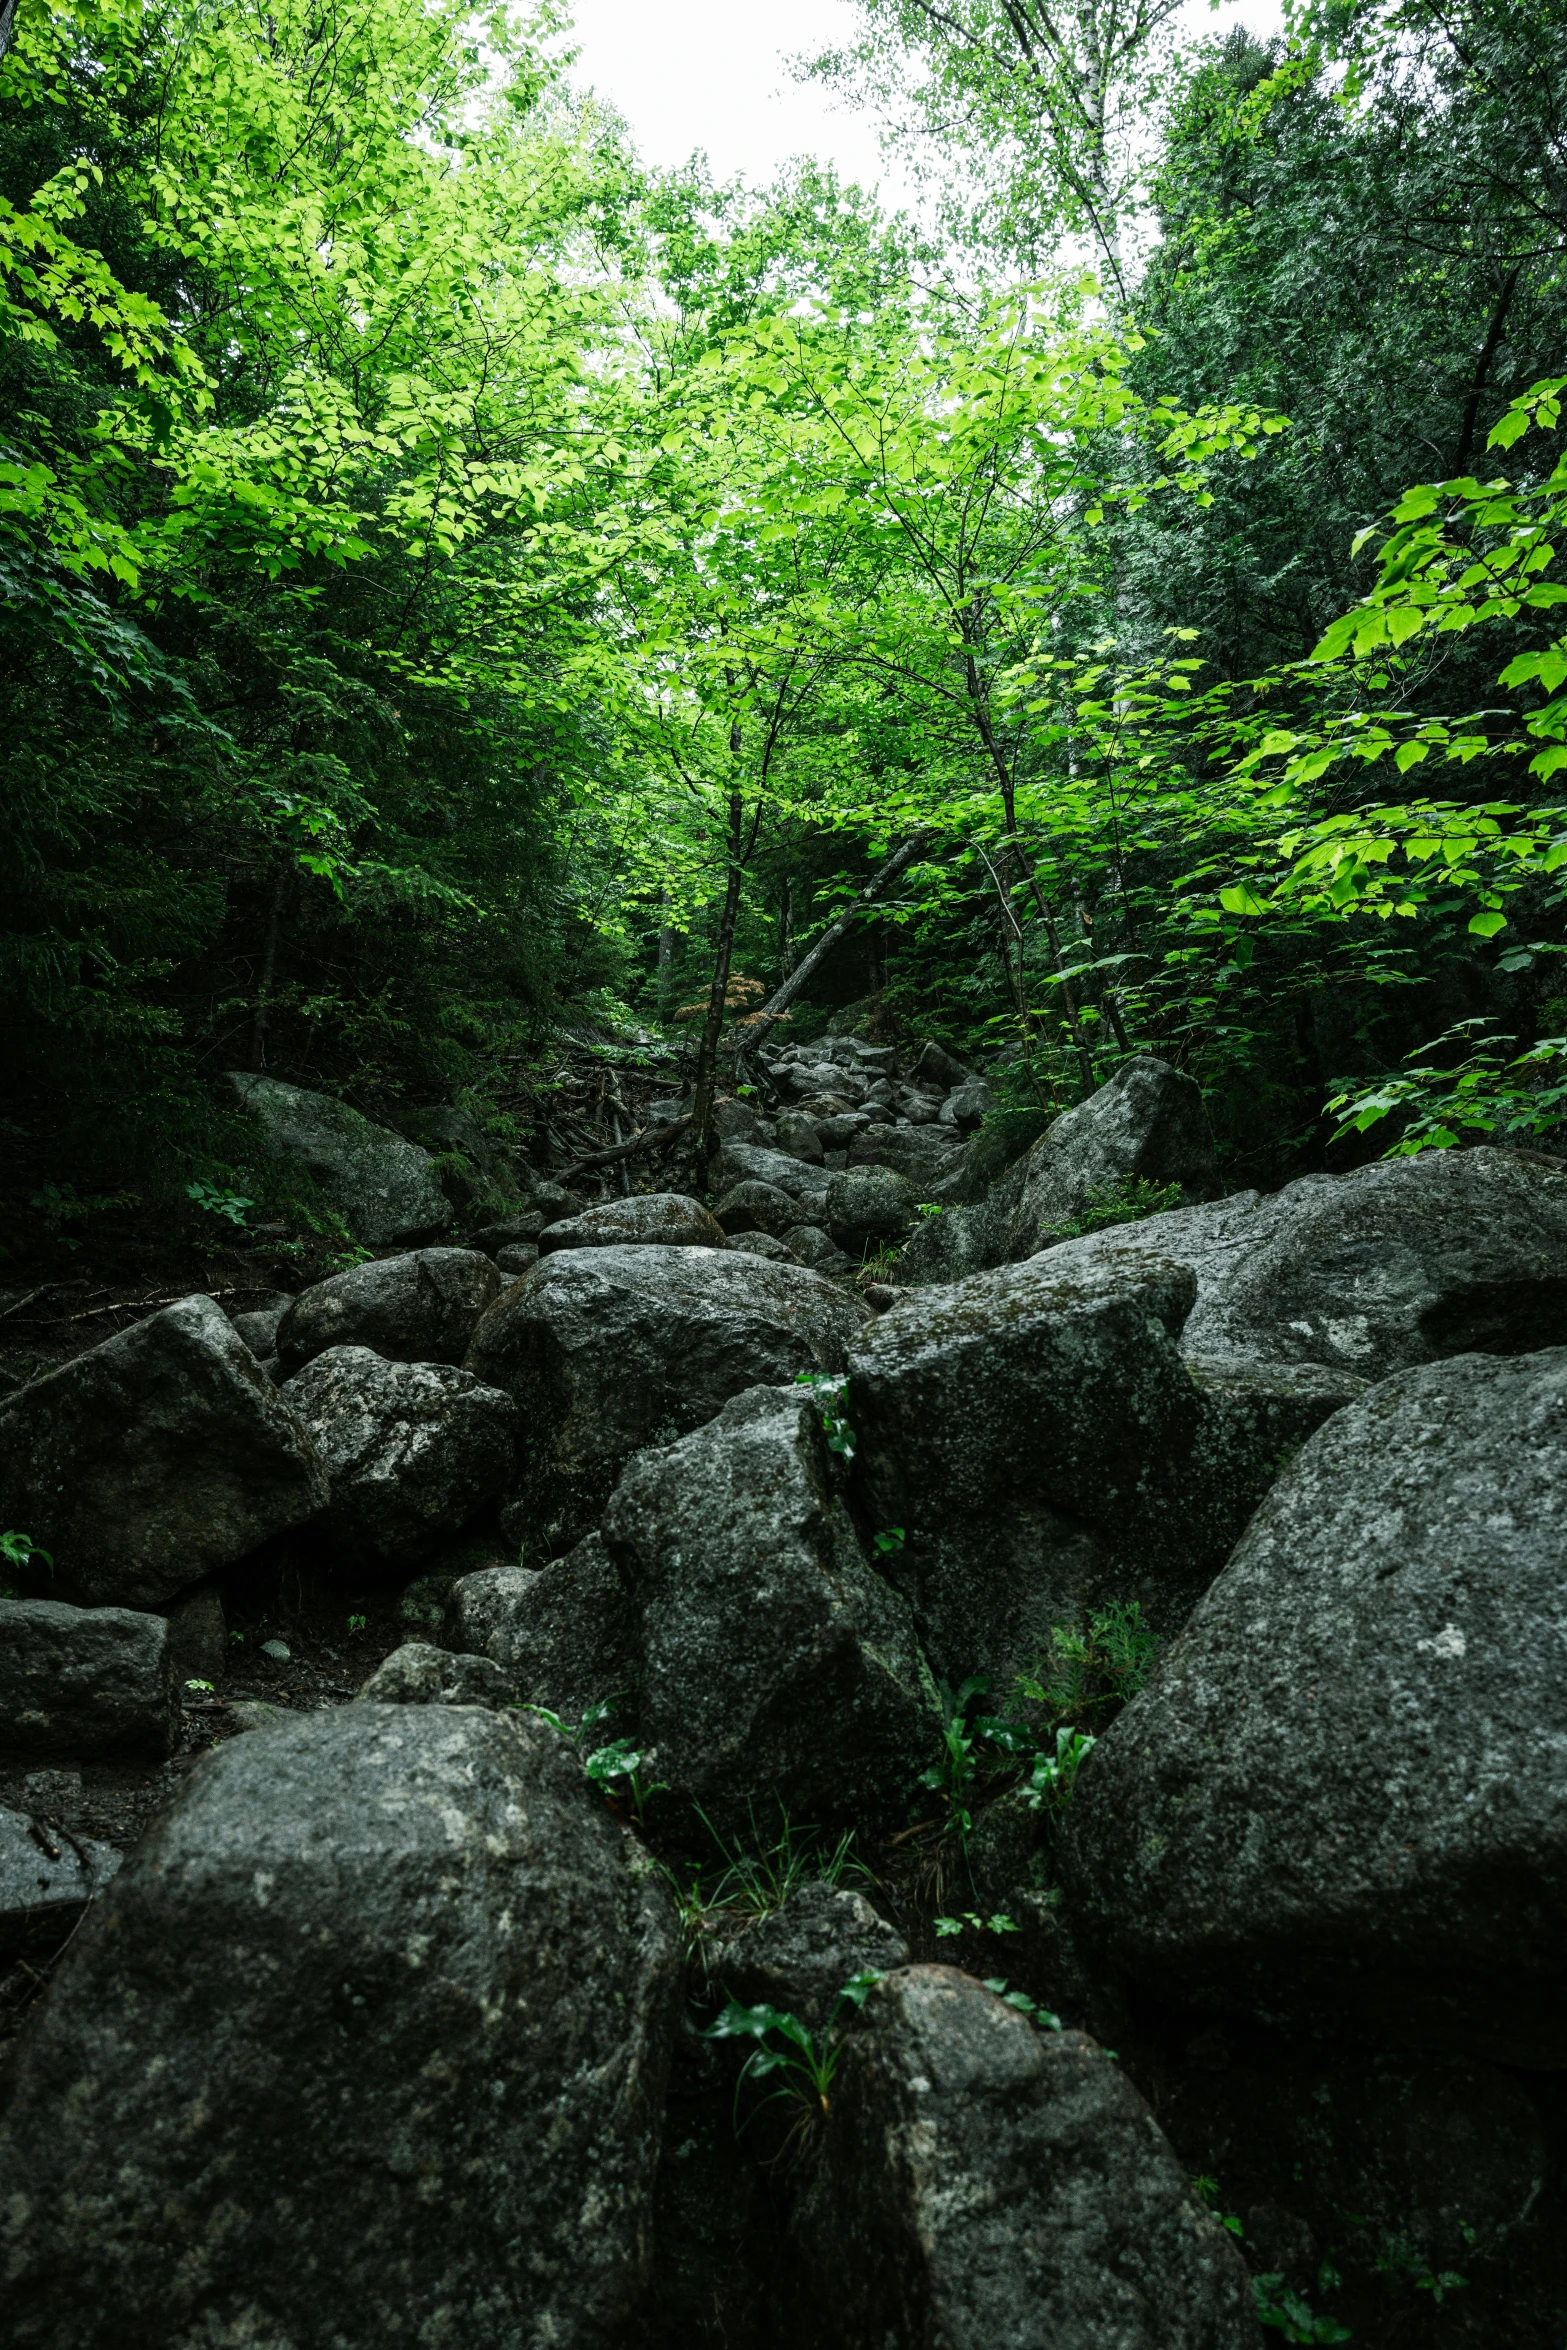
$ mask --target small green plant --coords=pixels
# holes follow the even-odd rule
[[[956,1916],[939,1916],[933,1921],[937,1937],[955,1937],[967,1929],[994,1934],[1016,1933],[1022,1931],[1016,1922],[1004,1913],[998,1913],[983,1919],[975,1913],[961,1913]]]
[[[916,1213],[924,1218],[938,1217],[945,1213],[945,1207],[943,1203],[924,1202],[916,1205]]]
[[[664,1791],[668,1783],[661,1782],[645,1785],[641,1777],[645,1756],[635,1741],[622,1738],[586,1754],[584,1765],[587,1775],[613,1799],[626,1801],[636,1826],[642,1827],[645,1806],[654,1794]]]
[[[712,2039],[749,2038],[756,2044],[742,2066],[736,2087],[735,2113],[738,2128],[739,2099],[745,2085],[781,2073],[785,2078],[764,2104],[779,2096],[793,2096],[825,2117],[841,2050],[837,2021],[845,2007],[857,2012],[881,1976],[880,1970],[868,1969],[854,1975],[840,1992],[825,2030],[818,2036],[792,2014],[764,2004],[750,2007],[732,1999],[704,2036]]]
[[[20,1532],[8,1530],[0,1533],[0,1564],[13,1569],[27,1569],[33,1560],[41,1560],[52,1579],[54,1571],[54,1562],[51,1554],[33,1542],[30,1536]]]
[[[1062,2028],[1060,2016],[1040,2005],[1024,1992],[1008,1990],[1006,1978],[984,1979],[984,1987],[999,1996],[1003,2003],[1025,2015],[1040,2028],[1059,2032]],[[1105,2051],[1105,2055],[1113,2057],[1114,2051]]]
[[[247,1211],[256,1204],[251,1198],[203,1179],[196,1179],[186,1185],[186,1196],[200,1209],[224,1219],[240,1229],[245,1229]]]
[[[1115,1183],[1089,1187],[1077,1218],[1041,1227],[1040,1240],[1077,1238],[1095,1231],[1140,1220],[1181,1206],[1182,1189],[1178,1183],[1160,1185],[1144,1178],[1124,1177]]]
[[[829,1450],[840,1455],[846,1460],[852,1460],[856,1449],[856,1439],[845,1413],[849,1381],[847,1375],[821,1372],[801,1372],[796,1375],[796,1383],[808,1389],[817,1408]]]
[[[210,1694],[214,1693],[214,1685],[211,1681],[201,1678],[191,1677],[186,1680],[184,1684],[185,1689]]]
[[[1315,2313],[1303,2296],[1287,2285],[1282,2272],[1268,2272],[1252,2278],[1257,2321],[1266,2329],[1278,2331],[1286,2342],[1305,2345],[1337,2344],[1351,2341],[1350,2332],[1329,2315]],[[1337,2288],[1342,2281],[1337,2271],[1325,2260],[1318,2272],[1317,2289],[1320,2294]]]
[[[1193,2188],[1209,2213],[1229,2232],[1238,2238],[1244,2237],[1244,2229],[1238,2216],[1224,2213],[1220,2207],[1218,2180],[1204,2174],[1198,2174],[1191,2179]]]
[[[874,1537],[874,1547],[877,1553],[884,1556],[896,1554],[904,1548],[906,1540],[906,1531],[901,1527],[892,1527],[877,1532]]]
[[[1392,2277],[1407,2277],[1417,2291],[1430,2293],[1435,2306],[1440,2307],[1448,2295],[1466,2289],[1469,2281],[1463,2274],[1450,2270],[1437,2271],[1419,2250],[1400,2237],[1391,2237],[1385,2241],[1383,2253],[1374,2262],[1375,2272]],[[1471,2247],[1476,2240],[1476,2230],[1465,2226],[1461,2232]]]
[[[349,1615],[347,1619],[347,1629],[350,1635],[355,1635],[364,1631],[367,1624],[367,1618],[365,1614],[359,1613]],[[236,1639],[243,1636],[235,1635]]]
[[[1057,1732],[1055,1754],[1036,1753],[1025,1793],[1026,1799],[1033,1809],[1062,1810],[1070,1799],[1080,1766],[1098,1741],[1091,1735],[1063,1725]]]
[[[780,1831],[768,1843],[750,1807],[751,1846],[727,1845],[698,1806],[698,1813],[713,1838],[724,1867],[707,1903],[710,1913],[722,1913],[735,1926],[754,1923],[774,1913],[798,1889],[808,1883],[836,1884],[846,1876],[868,1876],[855,1854],[854,1831],[843,1832],[829,1848],[815,1826],[797,1826],[780,1804]]]
[[[1017,1676],[1016,1692],[1020,1702],[1040,1708],[1053,1721],[1107,1721],[1144,1687],[1159,1646],[1158,1636],[1144,1623],[1139,1602],[1114,1602],[1091,1613],[1087,1630],[1071,1624],[1053,1627],[1049,1652],[1035,1667]]]
[[[988,1692],[989,1680],[981,1675],[965,1680],[955,1694],[944,1680],[939,1691],[942,1714],[942,1754],[920,1777],[918,1785],[939,1791],[947,1801],[951,1824],[962,1838],[967,1836],[973,1821],[965,1801],[978,1767],[974,1752],[980,1729],[968,1721],[968,1712],[975,1698]]]

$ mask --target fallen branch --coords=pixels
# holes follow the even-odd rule
[[[689,1113],[666,1125],[642,1129],[628,1141],[580,1158],[563,1169],[556,1180],[564,1183],[577,1174],[626,1160],[645,1148],[656,1150],[661,1149],[692,1124]]]
[[[935,833],[929,828],[919,830],[886,860],[848,908],[832,923],[758,1012],[744,1020],[745,1038],[737,1057],[737,1068],[761,1042],[768,1028],[783,1015],[786,1007],[816,972],[834,945],[850,930],[857,918],[870,909],[932,842]]]

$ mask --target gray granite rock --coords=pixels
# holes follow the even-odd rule
[[[857,1261],[869,1250],[906,1240],[918,1220],[915,1187],[890,1169],[879,1166],[861,1166],[833,1176],[829,1185],[826,1204],[828,1230],[834,1242]]]
[[[991,2350],[1002,2342],[1027,2350],[1253,2350],[1258,2333],[1249,2278],[1231,2238],[1204,2209],[1143,2099],[1096,2042],[1077,2032],[1044,2033],[974,1979],[946,1967],[914,1967],[893,1974],[873,1991],[841,2057],[818,2162],[793,2223],[823,2350],[865,2350],[870,2343],[905,2350]]]
[[[120,1865],[121,1855],[106,1843],[77,1838],[25,1812],[0,1808],[0,1964],[25,1959],[37,1963],[51,1959],[82,1919],[89,1903],[107,1886]]]
[[[510,1537],[526,1543],[531,1564],[559,1555],[591,1529],[631,1453],[674,1439],[713,1417],[729,1397],[752,1385],[786,1379],[805,1369],[838,1370],[865,1314],[858,1302],[802,1266],[769,1263],[745,1253],[694,1248],[624,1247],[561,1252],[497,1301],[476,1331],[467,1364],[475,1375],[515,1396],[522,1416],[524,1468],[502,1519]]]
[[[201,1763],[90,1913],[17,2060],[0,2137],[0,2212],[8,2342],[18,2350],[123,2350],[129,2344],[463,2343],[467,2350],[510,2350],[524,2340],[586,2350],[636,2336],[664,2088],[680,1989],[679,1947],[666,1899],[558,1734],[537,1719],[461,1706],[354,1704],[228,1742]]]
[[[724,1228],[699,1201],[686,1195],[663,1193],[628,1197],[583,1210],[578,1216],[545,1226],[537,1238],[541,1256],[567,1249],[632,1245],[722,1248],[726,1245]]]
[[[199,1294],[170,1305],[12,1395],[0,1409],[0,1523],[25,1530],[53,1559],[52,1593],[86,1603],[155,1606],[194,1581],[239,1559],[269,1537],[312,1517],[326,1500],[326,1473],[308,1433],[212,1300]]]
[[[500,1566],[465,1577],[453,1587],[441,1635],[448,1647],[477,1649],[504,1669],[518,1697],[578,1724],[592,1707],[621,1698],[635,1677],[638,1663],[633,1613],[622,1578],[596,1533],[538,1571]]]
[[[277,1332],[277,1356],[285,1380],[331,1346],[367,1347],[389,1360],[428,1363],[461,1363],[480,1315],[498,1293],[502,1282],[496,1265],[479,1250],[441,1247],[355,1265],[300,1293],[286,1313]]]
[[[54,1601],[0,1600],[0,1746],[13,1754],[94,1762],[109,1759],[161,1759],[173,1752],[179,1725],[179,1693],[173,1675],[168,1620],[158,1615],[120,1608],[85,1609]]]
[[[628,1592],[636,1624],[638,1732],[671,1806],[701,1808],[722,1833],[745,1831],[754,1812],[771,1816],[779,1803],[797,1818],[847,1814],[865,1821],[900,1806],[939,1748],[939,1720],[906,1603],[865,1562],[824,1441],[817,1407],[798,1388],[755,1388],[729,1402],[714,1422],[666,1449],[648,1451],[627,1468],[604,1514],[602,1537]]]
[[[336,1557],[349,1566],[376,1559],[406,1566],[415,1562],[505,1488],[514,1471],[518,1418],[512,1398],[448,1363],[388,1361],[363,1346],[336,1346],[313,1358],[282,1390],[318,1446],[330,1479],[330,1499],[323,1523]]]
[[[798,1202],[773,1184],[750,1179],[736,1184],[718,1200],[714,1214],[723,1231],[732,1239],[758,1230],[779,1240],[801,1219]]]
[[[713,1961],[711,1969],[728,1994],[746,2005],[766,2004],[797,2017],[815,2033],[824,2030],[832,2020],[845,1984],[864,1971],[888,1972],[909,1964],[909,1949],[902,1936],[881,1917],[864,1895],[845,1885],[816,1882],[802,1886],[775,1911],[736,1936]]]
[[[513,1675],[488,1656],[453,1653],[425,1642],[410,1641],[390,1653],[367,1679],[359,1692],[359,1700],[373,1703],[478,1706],[500,1709],[515,1705],[518,1693]]]
[[[1109,1730],[1082,1771],[1066,1822],[1063,1860],[1078,1907],[1133,1975],[1202,2008],[1239,2008],[1266,2019],[1347,2021],[1391,2040],[1418,2036],[1523,2064],[1567,2064],[1558,1975],[1567,1926],[1567,1689],[1556,1663],[1567,1629],[1567,1348],[1513,1358],[1471,1355],[1393,1375],[1334,1417],[1301,1449],[1144,1692]]]
[[[429,1152],[375,1124],[336,1098],[294,1087],[269,1076],[231,1070],[226,1080],[255,1124],[259,1146],[266,1156],[298,1167],[340,1215],[357,1241],[374,1248],[435,1236],[449,1228],[454,1218]]]

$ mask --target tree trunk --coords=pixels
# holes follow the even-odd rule
[[[14,32],[16,8],[16,0],[0,0],[0,63],[3,63]]]
[[[761,1042],[771,1025],[817,971],[834,945],[847,933],[858,916],[878,901],[935,837],[929,829],[921,829],[887,859],[850,907],[829,927],[749,1023],[745,1054]]]
[[[698,1056],[693,1111],[693,1130],[699,1160],[710,1154],[712,1109],[716,1093],[718,1054],[740,895],[744,811],[741,791],[737,788],[730,792],[728,818],[728,879],[717,930],[714,970]],[[732,740],[731,749],[738,753],[738,744]]]
[[[281,920],[286,901],[289,874],[279,873],[274,885],[264,943],[262,963],[255,996],[247,1065],[252,1073],[263,1073],[266,1063],[266,1040],[270,1017],[270,1002],[274,981]]]

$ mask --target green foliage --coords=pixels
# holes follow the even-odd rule
[[[28,1570],[35,1559],[41,1561],[52,1578],[54,1571],[54,1562],[51,1554],[34,1543],[28,1535],[14,1530],[0,1531],[0,1564],[9,1569]]]
[[[934,1921],[934,1929],[939,1939],[960,1936],[965,1929],[999,1935],[1021,1931],[1016,1922],[1004,1913],[997,1913],[982,1919],[977,1913],[966,1912],[956,1916],[937,1916]]]
[[[944,1680],[939,1687],[942,1727],[942,1754],[920,1777],[918,1785],[941,1792],[947,1804],[950,1823],[960,1836],[966,1836],[973,1824],[966,1800],[980,1767],[975,1752],[983,1731],[978,1723],[970,1724],[969,1713],[975,1699],[989,1691],[989,1680],[981,1675],[966,1679],[955,1693]]]
[[[1307,2299],[1287,2284],[1282,2273],[1268,2272],[1254,2276],[1252,2282],[1257,2319],[1263,2328],[1280,2333],[1286,2342],[1306,2345],[1349,2342],[1352,2334],[1335,2319],[1324,2313],[1314,2313]],[[1342,2282],[1337,2272],[1325,2261],[1319,2270],[1317,2289],[1320,2294],[1335,2289]]]
[[[1091,1612],[1087,1630],[1071,1625],[1053,1627],[1049,1653],[1037,1666],[1019,1675],[1015,1687],[1020,1702],[1041,1709],[1052,1723],[1083,1720],[1105,1725],[1144,1686],[1159,1646],[1158,1636],[1143,1622],[1140,1602],[1114,1602]]]
[[[769,1837],[759,1826],[752,1808],[750,1844],[727,1843],[699,1810],[722,1862],[721,1873],[703,1900],[704,1911],[730,1928],[753,1924],[772,1914],[804,1885],[817,1882],[837,1884],[847,1876],[866,1874],[855,1855],[855,1835],[848,1830],[829,1843],[817,1827],[793,1823],[786,1809],[780,1805],[778,1831]]]
[[[782,2087],[773,2093],[803,2101],[809,2109],[827,2115],[830,2093],[841,2052],[841,2034],[836,2028],[842,2011],[857,2012],[882,1976],[879,1970],[864,1970],[853,1976],[840,1992],[824,2032],[814,2035],[796,2016],[764,2004],[750,2007],[731,1999],[704,2037],[716,2039],[750,2039],[754,2044],[741,2069],[736,2087],[736,2116],[744,2086],[774,2076],[782,2076]]]
[[[1078,1771],[1096,1743],[1094,1736],[1064,1725],[1056,1732],[1055,1753],[1036,1752],[1024,1792],[1031,1807],[1057,1813],[1064,1809],[1073,1792]]]
[[[1036,2002],[1027,1994],[1017,1990],[1008,1990],[1007,1978],[986,1978],[983,1986],[998,1995],[1004,2004],[1025,2015],[1040,2028],[1060,2032],[1062,2026],[1060,2017]],[[1106,2050],[1105,2054],[1113,2058],[1115,2052]]]
[[[256,1204],[251,1198],[198,1178],[186,1185],[186,1196],[199,1208],[244,1229],[247,1211]]]
[[[847,1375],[818,1372],[803,1372],[796,1375],[796,1383],[806,1388],[816,1406],[829,1450],[850,1462],[857,1448],[855,1434],[846,1417],[849,1381]]]
[[[1408,1155],[1487,1139],[1521,1148],[1557,1133],[1567,1112],[1567,1037],[1549,1037],[1514,1055],[1502,1049],[1517,1042],[1513,1036],[1481,1036],[1492,1021],[1481,1015],[1456,1023],[1440,1036],[1405,1057],[1413,1065],[1369,1087],[1341,1092],[1328,1101],[1327,1110],[1341,1118],[1335,1139],[1353,1133],[1365,1133],[1389,1117],[1398,1119],[1398,1131],[1385,1156]]]
[[[1132,1223],[1180,1206],[1183,1192],[1179,1183],[1159,1184],[1146,1178],[1124,1177],[1113,1183],[1088,1187],[1085,1205],[1077,1218],[1040,1228],[1055,1238],[1068,1239],[1113,1226]]]

